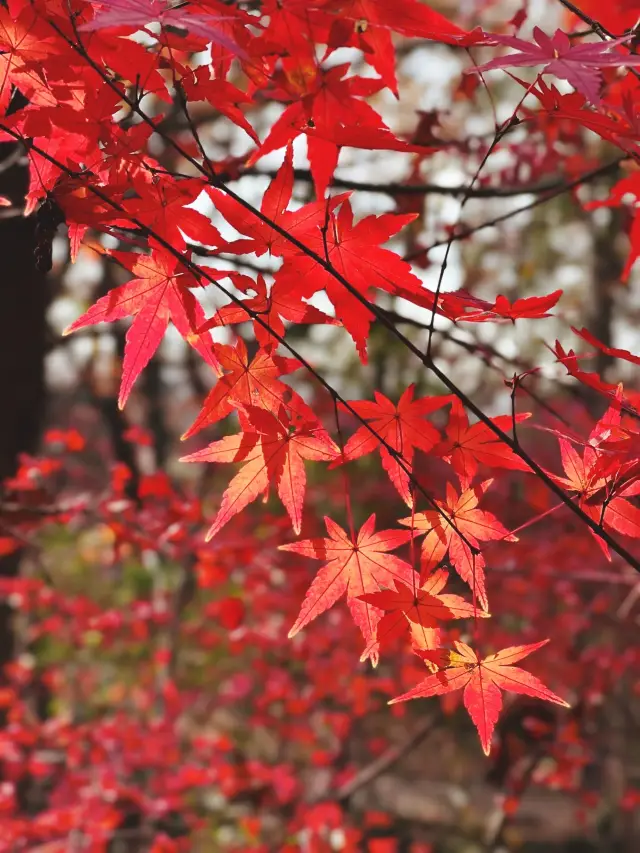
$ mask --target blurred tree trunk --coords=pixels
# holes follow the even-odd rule
[[[596,227],[593,246],[594,256],[593,281],[593,306],[589,328],[592,333],[608,347],[614,346],[613,335],[614,291],[619,286],[623,268],[623,262],[616,239],[623,229],[622,218],[618,210],[609,210],[609,223],[603,227]],[[615,361],[612,357],[598,350],[596,354],[595,369],[599,375],[604,376],[608,367]]]
[[[46,343],[45,313],[47,301],[45,276],[36,270],[34,262],[34,218],[20,215],[10,215],[0,219],[0,385],[0,482],[15,473],[20,453],[36,451],[42,418],[44,399],[44,359]],[[0,194],[8,197],[15,208],[22,210],[28,183],[28,169],[18,158],[19,153],[14,144],[2,143],[0,147]],[[14,644],[10,609],[0,601],[0,668],[13,658]],[[20,552],[0,558],[0,576],[15,576],[19,570]],[[0,208],[0,212],[14,213],[13,208]]]

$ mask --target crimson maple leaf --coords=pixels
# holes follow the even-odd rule
[[[506,445],[496,437],[487,424],[478,422],[470,426],[465,408],[458,399],[453,398],[445,439],[433,448],[433,453],[440,456],[450,463],[457,474],[463,487],[468,486],[476,475],[479,463],[492,467],[499,467],[513,470],[530,471],[529,466]],[[492,422],[501,429],[506,430],[512,426],[512,419],[510,415],[492,417]],[[531,417],[531,413],[521,413],[516,416],[516,422],[519,423]]]
[[[348,74],[350,66],[346,63],[326,69],[321,67],[312,56],[292,56],[282,58],[280,71],[275,73],[272,80],[276,86],[275,97],[290,104],[274,124],[260,148],[250,156],[246,164],[251,166],[266,154],[288,145],[301,134],[307,135],[307,154],[317,197],[322,200],[332,179],[342,147],[375,148],[405,151],[423,150],[397,138],[370,104],[362,99],[380,91],[384,84],[380,78],[360,77]]]
[[[627,281],[632,269],[640,255],[640,173],[634,172],[624,177],[613,186],[607,199],[600,201],[593,201],[585,204],[585,209],[590,210],[605,207],[617,207],[622,204],[633,211],[633,218],[629,232],[630,251],[622,275],[622,280]]]
[[[218,79],[211,79],[211,68],[207,65],[203,65],[195,69],[191,69],[180,81],[184,92],[190,102],[206,101],[246,132],[255,143],[259,145],[259,138],[241,110],[240,105],[247,105],[252,103],[252,98],[227,81]]]
[[[576,91],[560,93],[554,85],[549,85],[540,77],[533,86],[529,87],[530,94],[538,99],[546,114],[542,117],[545,121],[562,122],[575,122],[579,125],[618,145],[625,150],[636,151],[637,129],[632,121],[618,113],[614,115],[607,115],[600,111],[594,110],[582,94]],[[523,114],[532,120],[541,119],[540,113],[523,107]]]
[[[243,292],[254,291],[256,295],[244,300],[242,305],[235,302],[224,306],[197,331],[203,333],[216,327],[244,323],[251,319],[249,311],[259,315],[261,322],[253,317],[253,326],[256,339],[263,347],[273,347],[279,343],[277,336],[281,338],[285,336],[285,326],[283,320],[298,324],[314,324],[335,325],[336,321],[312,305],[300,300],[294,292],[284,290],[282,282],[275,281],[269,290],[262,275],[259,273],[256,280],[240,273],[230,272],[229,276],[235,287]]]
[[[480,31],[472,33],[462,30],[438,12],[417,0],[330,0],[322,9],[336,16],[327,39],[328,48],[333,49],[344,46],[359,47],[389,88],[398,96],[395,68],[395,50],[390,31],[400,32],[404,36],[431,40],[454,45],[469,46],[485,39]]]
[[[640,366],[640,357],[632,354],[627,350],[611,347],[605,344],[597,338],[585,328],[578,330],[572,326],[571,328],[574,333],[584,339],[588,343],[602,352],[609,356],[621,359]]]
[[[633,443],[635,452],[630,464],[607,449],[607,441],[612,434],[616,439],[620,434],[622,390],[620,386],[616,399],[592,430],[581,457],[567,438],[559,437],[559,443],[562,465],[566,476],[562,477],[548,472],[555,482],[578,495],[580,507],[595,521],[624,535],[635,537],[640,536],[640,509],[626,499],[640,494],[640,479],[630,478],[637,456],[637,437]],[[611,559],[608,546],[593,530],[589,528],[608,559]],[[628,439],[633,437],[623,432],[622,437]]]
[[[503,540],[512,542],[517,541],[517,537],[509,533],[493,514],[478,509],[479,500],[494,480],[490,479],[473,487],[466,487],[459,496],[452,484],[446,484],[446,501],[435,501],[439,510],[429,510],[400,520],[401,524],[411,526],[418,536],[426,533],[422,546],[421,560],[423,576],[438,564],[447,554],[462,579],[468,584],[485,611],[488,606],[485,584],[484,570],[485,562],[482,554],[471,551],[479,548],[479,541]]]
[[[484,322],[498,318],[515,322],[516,319],[540,319],[550,316],[548,310],[555,306],[563,294],[563,290],[557,290],[549,294],[542,296],[525,297],[517,299],[512,303],[503,295],[498,295],[494,304],[485,311],[468,314],[462,318],[468,322]]]
[[[184,339],[190,342],[212,368],[219,369],[211,347],[200,337],[193,338],[194,330],[204,322],[204,312],[190,289],[198,285],[197,279],[180,265],[178,259],[155,249],[151,255],[119,252],[111,252],[112,256],[137,277],[122,286],[115,288],[99,300],[84,314],[64,330],[63,334],[67,335],[82,328],[104,322],[111,322],[131,316],[135,318],[127,331],[118,406],[123,408],[136,380],[157,349],[171,320]]]
[[[558,340],[556,340],[554,348],[547,346],[556,356],[558,362],[563,364],[569,374],[583,384],[592,388],[602,394],[612,398],[616,391],[616,385],[612,383],[608,383],[601,379],[597,373],[583,371],[579,365],[579,359],[586,357],[583,355],[577,355],[571,348],[567,353]]]
[[[243,462],[244,466],[231,481],[223,496],[220,508],[207,534],[207,541],[213,538],[229,520],[261,495],[267,496],[269,487],[272,482],[288,513],[295,533],[300,533],[306,482],[304,460],[310,460],[330,462],[339,454],[339,448],[322,427],[294,415],[289,415],[282,405],[277,415],[253,406],[247,406],[240,412],[243,431],[214,442],[204,449],[184,457],[179,461],[222,463]]]
[[[367,644],[375,638],[375,630],[383,614],[381,610],[360,599],[363,594],[378,591],[384,587],[393,588],[395,582],[400,581],[412,587],[416,584],[416,573],[405,561],[389,553],[408,541],[412,537],[409,531],[385,530],[375,533],[375,514],[372,514],[353,538],[329,517],[324,518],[329,538],[318,538],[281,546],[279,550],[284,550],[325,562],[308,589],[299,614],[289,633],[290,638],[330,607],[345,593],[350,611]],[[372,662],[377,662],[377,653],[372,651]]]
[[[535,44],[513,36],[491,34],[488,38],[496,44],[503,44],[516,50],[518,53],[496,58],[482,65],[467,69],[467,73],[475,71],[480,72],[501,68],[544,65],[544,73],[554,74],[558,78],[567,80],[576,90],[580,92],[593,104],[599,104],[602,81],[601,69],[605,67],[627,67],[640,65],[640,56],[620,53],[613,49],[634,38],[631,34],[603,42],[589,42],[576,44],[565,33],[558,29],[552,38],[535,26],[533,33]]]
[[[449,653],[450,665],[445,669],[429,675],[413,689],[402,695],[391,700],[388,704],[394,704],[412,699],[446,694],[464,688],[463,702],[479,734],[483,750],[486,755],[490,753],[492,735],[502,707],[501,689],[537,698],[570,708],[568,703],[550,690],[536,677],[513,664],[545,645],[548,640],[533,644],[506,648],[483,659],[470,646],[455,640],[456,651]]]
[[[306,245],[317,255],[324,258],[363,296],[368,297],[369,289],[375,287],[398,296],[424,292],[420,281],[413,273],[409,264],[392,252],[379,246],[416,218],[418,214],[367,216],[354,225],[351,204],[347,198],[342,203],[338,212],[326,217],[326,228],[310,230],[305,236]],[[373,314],[329,272],[306,253],[296,251],[286,257],[284,265],[276,274],[276,280],[285,285],[287,290],[295,291],[302,298],[308,298],[323,289],[335,308],[337,317],[354,340],[362,361],[366,363],[366,343]]]
[[[428,397],[413,401],[415,385],[411,384],[403,393],[397,405],[378,391],[374,391],[375,401],[349,401],[349,407],[370,423],[372,429],[362,426],[349,438],[344,448],[343,461],[351,461],[379,449],[383,466],[387,472],[391,481],[407,505],[412,506],[413,498],[408,475],[405,469],[411,470],[415,448],[429,453],[441,435],[425,416],[450,402],[453,398],[449,395]],[[404,468],[382,443],[381,438],[402,457]]]
[[[365,649],[361,657],[362,662],[381,646],[390,640],[403,634],[409,627],[415,644],[424,649],[437,649],[440,644],[440,633],[439,626],[442,621],[478,616],[489,617],[487,612],[479,610],[459,596],[440,592],[447,583],[449,575],[445,569],[439,569],[429,576],[420,587],[411,587],[400,581],[395,581],[396,588],[362,595],[360,599],[385,612],[377,627],[376,637]]]
[[[15,8],[11,10],[3,6],[0,11],[0,105],[3,115],[12,95],[12,85],[16,86],[27,97],[31,99],[36,92],[41,103],[55,103],[42,71],[42,63],[49,55],[57,53],[59,49],[54,43],[51,31],[31,6],[26,6],[17,15]]]
[[[239,232],[248,238],[223,243],[224,251],[239,254],[255,253],[258,257],[267,252],[276,257],[296,251],[290,241],[271,226],[276,225],[291,235],[303,241],[308,232],[322,227],[327,213],[327,203],[332,211],[345,196],[341,195],[327,202],[323,200],[309,203],[294,211],[287,210],[292,196],[294,180],[292,146],[288,144],[283,163],[264,193],[260,211],[270,222],[265,222],[253,212],[240,205],[226,194],[212,187],[206,189],[217,211]]]
[[[185,235],[205,245],[218,247],[224,243],[217,230],[206,216],[193,208],[187,206],[195,201],[203,188],[199,181],[190,179],[179,181],[168,179],[157,175],[150,181],[146,175],[135,173],[131,182],[136,196],[127,200],[127,215],[134,217],[152,232],[148,242],[154,247],[164,248],[155,237],[159,237],[176,249],[184,250],[186,246]],[[129,218],[124,218],[115,223],[130,228],[131,222]]]
[[[411,146],[398,141],[379,114],[363,98],[377,93],[384,84],[379,78],[366,78],[348,74],[351,65],[345,63],[326,69],[310,58],[303,60],[298,56],[283,58],[280,72],[274,75],[274,81],[278,87],[275,94],[290,103],[274,124],[260,147],[246,162],[249,166],[265,155],[288,145],[309,127],[322,136],[307,135],[308,157],[317,197],[323,199],[338,162],[340,147],[348,143],[334,137],[334,133],[346,128],[356,127],[362,130],[383,131],[392,146],[399,144],[411,151]],[[365,135],[362,145],[368,147]]]

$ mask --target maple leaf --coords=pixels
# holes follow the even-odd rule
[[[485,39],[480,30],[472,33],[462,30],[437,11],[416,0],[330,0],[323,10],[334,14],[335,18],[327,40],[329,50],[344,46],[358,47],[394,94],[398,96],[397,83],[395,73],[395,51],[391,36],[391,30],[409,37],[427,39],[453,45],[469,46]]]
[[[623,349],[608,346],[598,339],[585,328],[578,330],[572,326],[571,330],[586,341],[591,345],[607,355],[612,357],[619,358],[640,366],[640,357],[632,354],[628,351]]]
[[[461,318],[468,322],[483,322],[497,318],[514,321],[518,319],[539,319],[551,316],[547,311],[556,305],[563,293],[562,289],[543,296],[537,296],[520,298],[511,303],[502,295],[498,295],[494,304],[484,311],[469,314]]]
[[[426,534],[423,541],[421,559],[423,576],[438,564],[447,554],[460,576],[469,586],[483,608],[488,608],[484,574],[485,561],[481,554],[471,551],[479,548],[479,541],[503,540],[512,542],[517,541],[517,537],[509,533],[493,514],[478,509],[479,500],[494,480],[490,479],[473,487],[464,487],[459,496],[451,483],[446,486],[446,501],[435,501],[438,508],[401,519],[399,523],[412,527],[417,535]]]
[[[377,112],[362,98],[372,95],[382,87],[382,81],[376,78],[366,78],[348,74],[351,65],[345,63],[326,69],[311,59],[303,63],[297,58],[283,58],[281,75],[274,81],[282,86],[282,97],[291,103],[274,123],[262,144],[248,159],[247,165],[251,166],[265,155],[288,145],[308,128],[319,133],[321,137],[307,136],[308,157],[317,197],[323,198],[337,165],[340,147],[344,143],[333,136],[342,129],[356,127],[363,131],[367,129],[383,131],[391,141],[399,142]],[[362,145],[368,146],[365,135]]]
[[[204,65],[190,71],[180,81],[185,94],[190,102],[206,101],[246,132],[255,143],[259,145],[259,138],[241,110],[239,105],[252,103],[252,98],[227,81],[218,79],[211,79],[211,70],[208,65]]]
[[[211,443],[208,447],[184,457],[179,461],[222,463],[243,462],[244,466],[231,481],[223,496],[220,508],[207,534],[207,541],[213,538],[229,520],[261,495],[267,495],[270,484],[274,484],[280,498],[288,513],[296,534],[300,533],[306,482],[304,460],[310,460],[330,462],[338,455],[339,449],[322,426],[288,414],[282,405],[277,415],[253,406],[243,408],[246,417],[241,417],[242,432]]]
[[[633,217],[629,233],[630,251],[621,278],[626,282],[640,254],[640,175],[637,171],[624,177],[613,186],[607,199],[600,201],[593,201],[585,204],[586,210],[623,205],[633,210]]]
[[[196,2],[175,5],[167,0],[102,0],[92,5],[100,8],[93,19],[80,26],[78,30],[93,31],[111,28],[144,29],[147,33],[155,35],[144,28],[150,23],[156,22],[181,29],[186,28],[194,35],[202,37],[238,56],[245,56],[244,50],[220,30],[218,24],[231,19],[230,8],[221,4],[221,8],[225,10],[226,14],[217,15],[207,14],[194,14],[192,10],[184,7],[189,5],[195,8],[202,5]]]
[[[570,708],[568,703],[551,691],[536,677],[513,664],[545,645],[548,640],[533,644],[506,648],[483,659],[470,646],[455,640],[456,652],[450,652],[450,666],[446,669],[431,674],[410,691],[391,700],[388,704],[394,704],[412,699],[446,694],[464,688],[463,702],[478,732],[485,755],[490,753],[492,735],[502,707],[502,689],[529,696]]]
[[[175,181],[163,178],[157,175],[150,181],[146,175],[136,172],[131,182],[136,196],[127,200],[127,213],[137,219],[152,232],[149,241],[150,245],[163,248],[156,238],[160,237],[176,249],[183,251],[186,247],[185,235],[205,245],[218,247],[224,243],[219,232],[205,215],[193,208],[187,206],[195,201],[203,188],[200,182],[194,179]],[[130,228],[130,219],[124,219],[116,223]]]
[[[414,304],[442,315],[453,321],[466,320],[473,320],[478,316],[482,322],[490,318],[489,312],[492,307],[490,302],[480,299],[474,295],[462,289],[457,291],[437,294],[426,288],[418,292],[404,293],[403,298]]]
[[[65,329],[63,334],[67,335],[87,326],[135,317],[127,332],[118,405],[123,408],[136,380],[157,349],[171,320],[184,339],[191,342],[195,328],[204,322],[204,312],[190,289],[197,286],[197,279],[182,267],[175,257],[155,250],[152,255],[145,255],[115,251],[110,254],[137,277],[121,286],[115,288],[99,300],[84,314]],[[219,366],[210,346],[206,346],[203,339],[197,338],[192,345],[216,371]]]
[[[454,397],[444,440],[433,448],[434,455],[439,455],[451,464],[458,476],[463,487],[467,487],[476,475],[479,463],[492,467],[506,468],[513,470],[530,471],[529,466],[495,435],[486,423],[478,422],[470,426],[465,408],[458,399]],[[506,430],[512,426],[512,418],[509,414],[490,419],[499,429]],[[529,418],[532,413],[521,413],[516,415],[516,422],[519,423]]]
[[[554,85],[549,86],[540,77],[535,86],[529,87],[530,93],[538,99],[546,113],[544,120],[557,122],[564,120],[576,123],[613,142],[626,150],[636,150],[637,129],[620,115],[606,115],[601,111],[594,110],[588,103],[584,96],[578,92],[560,93]],[[530,111],[524,107],[524,114],[540,122],[541,116],[539,112]]]
[[[611,397],[615,394],[616,388],[615,384],[606,382],[599,377],[597,373],[583,371],[580,367],[578,362],[580,358],[584,358],[584,356],[578,356],[573,350],[565,351],[560,342],[556,340],[554,348],[547,346],[555,355],[558,362],[563,364],[569,374],[583,384],[593,389],[606,396]]]
[[[615,0],[611,3],[603,4],[601,0],[580,0],[576,5],[579,10],[596,18],[599,24],[613,32],[619,32],[630,31],[634,29],[640,17],[640,0]],[[572,12],[568,12],[565,17],[574,25],[582,26],[583,22]]]
[[[363,425],[349,438],[344,448],[343,461],[351,461],[379,449],[383,466],[387,472],[391,481],[407,505],[412,506],[413,500],[408,473],[381,443],[381,438],[400,455],[405,466],[411,470],[415,448],[429,452],[441,436],[425,416],[452,401],[452,396],[435,396],[413,400],[415,385],[411,384],[403,393],[397,405],[378,391],[374,391],[375,401],[349,401],[349,407],[361,417],[370,422],[371,430]]]
[[[12,84],[19,88],[24,95],[38,103],[51,103],[51,96],[46,78],[43,73],[43,62],[51,55],[57,53],[57,46],[53,43],[52,34],[30,6],[26,6],[16,15],[14,10],[10,10],[3,6],[0,10],[0,104],[3,113],[10,103]]]
[[[296,370],[301,366],[298,360],[277,355],[269,350],[259,350],[250,362],[246,345],[242,339],[238,339],[235,346],[215,345],[214,350],[219,367],[229,372],[221,377],[209,393],[198,416],[192,425],[182,436],[183,440],[192,436],[202,429],[224,418],[239,406],[262,407],[276,414],[282,404],[293,405],[299,412],[310,411],[300,396],[290,387],[279,381],[280,376]]]
[[[421,281],[413,273],[409,264],[392,252],[379,246],[416,218],[417,214],[367,216],[354,225],[351,204],[347,198],[342,203],[338,212],[327,217],[326,228],[313,230],[306,234],[306,245],[321,257],[325,257],[335,271],[345,278],[363,296],[368,297],[369,287],[376,287],[392,294],[407,297],[411,294],[423,292]],[[323,289],[335,308],[337,317],[355,341],[361,360],[366,363],[366,344],[370,324],[375,316],[328,271],[305,253],[297,251],[286,257],[284,265],[276,274],[276,279],[302,298],[308,298]]]
[[[626,499],[640,494],[640,480],[628,476],[634,469],[635,456],[630,467],[614,456],[612,460],[606,448],[606,441],[613,434],[616,438],[620,433],[615,429],[620,427],[621,415],[622,390],[620,385],[614,402],[596,424],[591,432],[582,457],[577,452],[568,439],[560,437],[559,442],[562,466],[566,477],[547,472],[555,482],[578,495],[580,508],[595,521],[624,535],[635,537],[640,536],[640,509]],[[609,548],[596,532],[589,528],[607,558],[611,559]],[[605,466],[601,464],[603,457],[607,460]],[[634,448],[637,453],[637,441]]]
[[[400,581],[395,581],[396,588],[362,595],[359,599],[385,612],[377,627],[376,637],[362,653],[361,662],[370,657],[371,653],[390,640],[403,634],[409,626],[415,643],[424,649],[437,649],[440,644],[439,624],[443,621],[477,616],[488,617],[489,613],[479,610],[459,596],[440,592],[447,583],[449,575],[445,569],[439,569],[429,576],[419,588],[411,587]]]
[[[234,302],[224,306],[198,330],[199,334],[217,327],[243,323],[253,319],[255,339],[264,347],[273,347],[279,343],[277,336],[281,339],[286,334],[283,319],[295,324],[313,324],[336,325],[337,321],[314,306],[300,300],[295,293],[284,289],[282,282],[275,281],[269,290],[262,275],[258,274],[256,281],[240,273],[230,272],[229,276],[235,287],[245,293],[251,290],[257,295],[243,301],[242,305]],[[249,315],[249,311],[259,315],[261,322]]]
[[[561,79],[565,79],[590,102],[596,105],[600,103],[600,90],[602,83],[601,69],[605,67],[627,67],[640,65],[640,56],[618,53],[615,48],[631,40],[631,34],[603,42],[572,43],[571,39],[558,28],[552,38],[539,28],[535,26],[533,33],[535,44],[513,36],[492,34],[487,38],[497,44],[503,44],[519,52],[494,59],[482,65],[466,70],[466,74],[475,71],[480,73],[490,70],[501,68],[544,65],[544,73],[552,74]]]
[[[217,211],[239,232],[250,238],[223,243],[224,251],[239,254],[254,253],[259,257],[265,253],[278,257],[288,252],[292,253],[295,249],[286,237],[274,230],[273,225],[277,225],[289,234],[303,240],[307,233],[322,226],[327,214],[327,202],[321,200],[304,205],[294,212],[287,209],[292,197],[294,179],[292,146],[288,145],[283,163],[265,191],[259,211],[270,220],[267,224],[252,211],[242,206],[223,192],[212,187],[205,188]],[[328,203],[331,211],[345,196],[339,196]]]
[[[378,591],[384,587],[393,588],[395,582],[399,581],[414,587],[417,573],[405,561],[389,553],[408,541],[412,537],[409,531],[385,530],[375,533],[375,514],[372,514],[362,526],[354,539],[330,518],[325,516],[325,523],[329,538],[318,538],[280,546],[281,550],[324,561],[325,565],[319,570],[307,592],[299,614],[289,633],[290,638],[329,608],[345,594],[353,618],[368,645],[374,639],[376,627],[382,615],[382,611],[359,598],[364,594]],[[371,656],[375,663],[375,652]]]

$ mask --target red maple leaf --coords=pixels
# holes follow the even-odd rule
[[[282,406],[277,415],[260,408],[247,406],[241,419],[243,431],[214,442],[204,449],[181,458],[183,462],[244,463],[243,467],[231,481],[223,496],[220,508],[207,534],[207,541],[213,538],[229,520],[261,495],[267,496],[270,484],[274,485],[288,513],[295,533],[300,533],[306,482],[304,460],[331,462],[340,450],[320,425],[289,415]]]
[[[282,282],[274,281],[269,290],[262,275],[258,274],[256,280],[240,273],[230,272],[229,277],[236,288],[245,293],[253,290],[256,295],[244,300],[242,306],[235,302],[224,306],[198,330],[200,334],[217,327],[243,323],[253,319],[253,326],[256,339],[263,347],[276,346],[279,342],[276,336],[282,338],[285,334],[285,326],[283,320],[296,324],[312,324],[335,325],[336,321],[312,305],[300,300],[295,292],[285,290]],[[250,317],[249,311],[259,315],[260,320]]]
[[[602,352],[612,357],[619,358],[634,364],[640,365],[640,357],[632,354],[627,350],[611,347],[605,344],[597,338],[585,328],[578,330],[572,326],[571,328],[574,333],[584,339],[588,343]]]
[[[59,51],[59,47],[54,43],[52,31],[38,16],[32,7],[26,6],[16,16],[15,9],[10,10],[3,6],[0,11],[0,104],[3,114],[8,105],[12,92],[12,85],[17,86],[24,95],[30,99],[37,95],[36,102],[56,104],[42,70],[44,60]]]
[[[392,144],[402,144],[394,135],[379,115],[364,98],[378,92],[384,84],[379,78],[366,78],[348,74],[350,66],[346,63],[325,69],[310,57],[303,59],[297,56],[283,58],[280,71],[275,74],[273,80],[277,87],[275,95],[290,103],[274,124],[260,147],[247,161],[247,165],[252,165],[265,155],[288,145],[308,128],[322,136],[307,135],[308,156],[317,198],[323,199],[338,162],[340,147],[346,143],[334,135],[346,128],[370,129],[374,132],[382,130]],[[362,147],[369,147],[364,137]]]
[[[259,138],[239,107],[243,105],[250,105],[253,99],[228,81],[219,79],[211,79],[211,69],[207,64],[194,69],[189,69],[189,73],[185,74],[180,82],[186,95],[190,102],[206,101],[246,132],[255,143],[259,145]]]
[[[344,461],[351,461],[379,449],[383,466],[401,497],[410,507],[414,503],[408,475],[405,468],[412,469],[415,448],[429,453],[441,436],[432,424],[425,419],[426,415],[451,402],[452,396],[434,396],[413,400],[415,385],[411,384],[403,393],[397,405],[378,391],[374,391],[375,401],[350,401],[349,406],[360,416],[370,422],[371,430],[362,425],[349,439],[344,448]],[[404,464],[404,469],[386,447],[381,444],[381,438],[400,455]]]
[[[416,218],[416,214],[397,215],[389,214],[367,216],[354,225],[351,205],[348,199],[343,201],[337,214],[332,213],[326,217],[326,227],[309,231],[304,242],[316,255],[326,258],[333,268],[341,275],[364,297],[368,297],[370,287],[376,287],[392,294],[402,296],[422,292],[422,284],[412,271],[410,265],[393,252],[379,247]],[[328,270],[318,264],[312,257],[300,251],[286,257],[284,265],[276,274],[276,280],[304,298],[309,298],[316,292],[324,290],[335,308],[337,317],[354,339],[362,361],[366,363],[366,343],[373,314]]]
[[[530,471],[529,466],[506,445],[496,437],[487,424],[478,422],[470,426],[465,408],[458,399],[454,397],[444,440],[433,448],[433,453],[440,456],[450,463],[457,474],[463,487],[468,486],[476,475],[479,463],[492,467],[506,468],[513,470]],[[491,419],[494,424],[504,431],[512,426],[511,415],[503,415]],[[521,413],[516,416],[516,422],[519,423],[531,417],[530,413]]]
[[[534,644],[506,648],[483,659],[468,645],[457,640],[454,644],[457,651],[449,654],[450,664],[448,668],[429,675],[413,689],[389,702],[394,704],[412,699],[446,694],[464,688],[463,702],[479,734],[484,753],[488,755],[490,751],[492,735],[502,707],[502,690],[526,695],[567,707],[568,703],[551,691],[536,677],[524,670],[512,665],[549,642],[545,640]]]
[[[494,304],[485,311],[471,313],[461,318],[468,322],[484,322],[498,319],[510,320],[514,323],[516,319],[540,319],[550,316],[548,310],[555,306],[562,295],[563,290],[557,290],[547,295],[527,297],[516,299],[512,304],[504,295],[498,295]]]
[[[554,354],[559,362],[563,364],[569,374],[583,384],[591,388],[608,397],[613,397],[616,391],[616,385],[612,383],[608,383],[603,380],[594,372],[587,372],[581,369],[578,362],[580,358],[585,358],[585,355],[577,355],[572,349],[565,351],[560,342],[556,340],[554,348],[547,346]]]
[[[396,588],[362,595],[360,599],[385,612],[377,627],[376,637],[363,652],[361,661],[370,657],[373,652],[393,638],[402,635],[409,627],[415,644],[424,649],[437,649],[440,645],[440,633],[439,626],[442,621],[478,616],[489,617],[487,612],[479,610],[458,595],[441,593],[447,582],[449,575],[445,569],[439,569],[429,576],[420,587],[411,587],[400,581],[395,581]]]
[[[640,536],[640,508],[626,499],[640,494],[640,479],[636,479],[637,437],[620,430],[622,393],[621,387],[616,399],[592,430],[581,457],[567,438],[559,437],[559,443],[562,465],[566,476],[562,477],[548,472],[555,482],[578,495],[580,508],[595,521],[626,536],[636,537]],[[619,455],[619,448],[616,441],[615,451],[607,449],[607,441],[612,435],[615,440],[621,437],[632,445],[626,451],[634,457],[628,461]],[[609,560],[611,559],[608,546],[593,530],[588,528]]]
[[[222,3],[217,4],[221,14],[214,15],[209,12],[194,12],[198,7],[203,8],[203,4],[196,3],[180,4],[176,8],[166,0],[102,0],[91,5],[98,7],[97,13],[92,20],[80,26],[79,30],[92,31],[113,28],[124,28],[131,31],[144,30],[149,34],[156,35],[145,28],[148,24],[158,22],[164,26],[172,26],[181,29],[186,28],[194,35],[215,43],[230,52],[239,56],[244,56],[244,51],[220,29],[220,24],[233,19],[233,9]],[[211,8],[211,0],[207,0],[207,8]]]
[[[336,16],[326,42],[331,50],[346,45],[360,48],[389,88],[398,96],[395,72],[395,52],[390,32],[395,31],[405,36],[430,40],[455,45],[468,46],[484,40],[484,35],[479,31],[472,33],[462,30],[438,12],[417,0],[330,0],[321,10]]]
[[[206,189],[217,211],[239,232],[248,238],[223,243],[224,251],[239,254],[255,253],[258,257],[267,252],[276,257],[295,252],[295,248],[287,238],[274,229],[273,224],[300,240],[304,240],[308,232],[323,226],[327,211],[327,203],[331,211],[344,196],[333,198],[328,203],[322,200],[309,203],[294,211],[287,210],[292,196],[294,179],[292,146],[288,145],[283,163],[265,191],[260,211],[269,221],[265,222],[252,211],[247,209],[223,192],[212,187]]]
[[[371,514],[354,539],[330,518],[325,516],[325,522],[329,538],[318,538],[281,546],[279,550],[285,550],[304,556],[324,561],[325,565],[319,570],[307,592],[298,617],[288,635],[292,637],[346,594],[349,608],[356,624],[360,629],[367,645],[374,639],[376,627],[382,616],[382,611],[360,599],[363,594],[380,591],[383,587],[392,588],[397,580],[413,587],[416,581],[416,574],[409,564],[388,552],[407,542],[412,537],[409,531],[385,530],[375,533],[375,514]],[[376,653],[372,651],[372,661],[377,661]]]
[[[576,123],[580,126],[588,129],[626,150],[637,151],[637,128],[633,119],[633,110],[629,109],[629,115],[625,116],[620,113],[605,114],[603,111],[594,109],[578,91],[560,93],[555,86],[546,84],[542,78],[538,78],[535,85],[530,88],[530,93],[540,101],[544,111],[533,111],[523,106],[523,114],[543,128],[550,122]]]
[[[223,241],[218,231],[204,214],[188,206],[195,201],[203,188],[200,181],[193,179],[178,181],[156,175],[150,180],[140,173],[135,173],[132,182],[136,195],[127,201],[127,213],[138,220],[154,234],[149,238],[150,244],[163,248],[155,238],[159,237],[179,251],[186,248],[186,240],[184,235],[207,246],[219,247]],[[126,218],[117,223],[129,227],[132,223]]]
[[[111,255],[133,273],[136,277],[98,300],[88,311],[64,330],[66,335],[85,327],[103,322],[111,322],[129,317],[135,317],[127,332],[118,405],[123,408],[136,380],[157,349],[171,320],[184,339],[191,342],[200,354],[215,370],[218,366],[212,348],[199,338],[193,339],[194,330],[204,322],[204,312],[190,289],[198,285],[197,279],[180,265],[179,260],[156,249],[151,256],[113,251]]]
[[[622,275],[622,280],[627,281],[632,269],[640,255],[640,215],[638,211],[640,207],[640,172],[634,172],[620,179],[611,189],[608,198],[602,201],[593,201],[585,204],[585,209],[590,210],[606,207],[616,207],[623,205],[633,210],[633,217],[629,232],[630,251]]]

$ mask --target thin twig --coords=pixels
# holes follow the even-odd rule
[[[399,762],[431,734],[444,718],[440,712],[423,721],[405,741],[400,744],[390,747],[377,758],[356,773],[354,777],[339,788],[334,797],[339,801],[347,800],[362,788],[370,784],[391,767]]]

